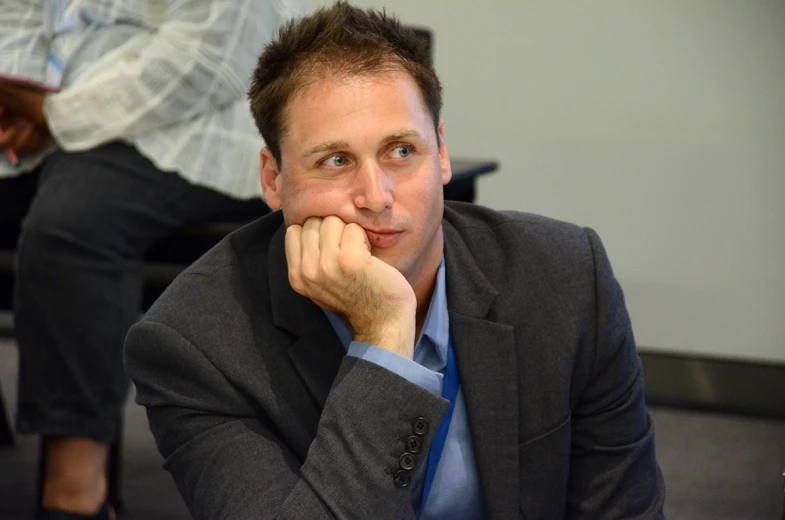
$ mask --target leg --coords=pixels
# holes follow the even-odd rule
[[[15,249],[14,244],[17,238],[19,225],[29,206],[36,189],[37,175],[31,173],[11,178],[0,178],[0,249],[11,251]],[[0,391],[0,446],[13,444],[14,440],[3,397]],[[12,287],[12,275],[3,271],[0,275],[0,310],[10,310]],[[0,270],[4,271],[7,267],[6,263]]]
[[[13,263],[12,255],[16,248],[20,224],[26,213],[37,188],[38,173],[28,173],[15,177],[0,177],[0,256],[0,306],[1,310],[10,310],[12,306],[12,296],[13,278],[11,268]]]
[[[38,176],[37,172],[32,172],[13,177],[0,177],[0,228],[15,226],[19,224],[24,216],[27,212],[37,188]]]
[[[122,347],[127,328],[136,320],[142,289],[142,257],[151,244],[185,224],[216,217],[242,204],[208,189],[193,186],[172,173],[160,172],[129,145],[113,143],[84,153],[55,153],[41,168],[38,191],[22,228],[17,265],[16,318],[20,357],[19,404],[17,426],[21,433],[40,433],[45,437],[47,458],[43,496],[44,507],[88,515],[98,510],[106,497],[106,469],[107,446],[116,438],[128,383],[123,367]]]

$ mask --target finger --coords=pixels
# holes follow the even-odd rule
[[[292,225],[287,228],[285,238],[285,250],[288,268],[289,280],[294,290],[301,293],[302,289],[301,270],[301,240],[302,226],[298,225]]]
[[[301,244],[301,272],[305,282],[314,282],[319,279],[320,261],[320,250],[319,246],[320,236],[320,230],[323,219],[316,217],[311,217],[304,222],[302,231]]]
[[[4,150],[10,148],[10,144],[12,143],[16,136],[18,132],[18,126],[10,126],[3,130],[0,130],[0,149]]]
[[[348,247],[356,248],[363,251],[371,251],[371,245],[368,239],[365,229],[356,223],[350,223],[352,224],[347,224],[342,236],[341,247],[347,246]]]
[[[49,140],[49,136],[48,129],[32,123],[32,130],[29,139],[25,142],[23,151],[27,153],[37,152],[45,147]]]
[[[328,216],[323,219],[320,231],[320,242],[319,244],[322,264],[323,268],[330,270],[334,268],[337,257],[340,251],[340,244],[343,230],[346,225],[343,220],[336,216]]]
[[[41,127],[35,127],[33,135],[31,138],[31,142],[30,146],[37,150],[43,148],[47,144],[49,137],[48,131],[40,128]]]
[[[19,127],[19,130],[10,145],[11,148],[19,153],[24,153],[30,150],[32,142],[31,138],[33,135],[35,128],[33,124],[28,121],[24,121]]]
[[[361,268],[363,263],[367,260],[370,255],[371,248],[365,230],[357,224],[352,223],[345,226],[342,234],[340,246],[341,250],[340,261],[341,268],[345,271],[349,271]]]
[[[0,129],[10,128],[8,127],[14,126],[15,122],[15,118],[12,117],[7,111],[4,106],[0,105]]]

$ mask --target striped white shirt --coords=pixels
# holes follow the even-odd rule
[[[190,182],[242,199],[260,196],[259,152],[263,144],[251,117],[246,94],[257,58],[283,21],[306,13],[308,0],[3,0],[0,15],[0,76],[42,83],[59,91],[47,95],[43,110],[55,142],[46,151],[23,158],[16,168],[0,153],[0,178],[32,170],[56,146],[68,151],[82,151],[117,139],[132,144],[162,171],[175,172]]]

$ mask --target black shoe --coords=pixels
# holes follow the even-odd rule
[[[108,506],[104,505],[98,513],[94,515],[83,515],[66,512],[63,511],[39,509],[39,510],[36,516],[36,520],[110,520],[110,515]]]

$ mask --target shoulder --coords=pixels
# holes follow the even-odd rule
[[[163,323],[183,333],[202,331],[217,320],[232,321],[249,312],[249,308],[262,305],[264,292],[258,290],[260,285],[266,286],[267,273],[268,249],[276,233],[283,223],[279,211],[256,220],[229,234],[175,278],[141,320]],[[251,270],[249,264],[255,264]]]
[[[500,211],[474,204],[447,202],[445,206],[444,218],[447,236],[464,243],[481,268],[496,265],[503,259],[518,263],[525,260],[541,265],[578,265],[591,262],[592,239],[597,235],[591,230],[578,225],[539,215],[517,211]]]
[[[512,325],[523,330],[531,326],[534,321],[548,325],[549,330],[559,316],[567,324],[579,321],[589,328],[595,311],[597,284],[609,284],[613,274],[599,238],[591,229],[546,217],[515,211],[497,211],[479,206],[449,204],[445,209],[445,252],[448,268],[448,287],[451,275],[454,284],[476,286],[485,284],[496,295],[493,313],[495,320]],[[470,295],[452,302],[461,306]],[[453,290],[453,294],[465,294]]]

